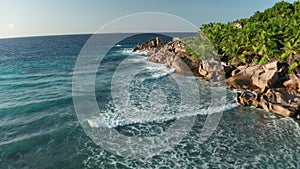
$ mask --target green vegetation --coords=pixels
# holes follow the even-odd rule
[[[184,43],[188,46],[187,49],[183,54],[187,54],[192,55],[195,60],[206,59],[212,60],[216,60],[216,57],[218,57],[218,52],[217,54],[213,46],[209,40],[203,33],[204,32],[201,32],[195,36],[190,37],[179,40]]]
[[[294,73],[294,69],[298,66],[300,65],[300,62],[296,63],[298,62],[293,62],[289,67],[288,73],[291,74],[292,74]]]
[[[179,52],[182,54],[187,55],[191,55],[192,56],[194,60],[199,60],[199,56],[198,55],[195,51],[190,48],[192,47],[187,47],[185,52]]]
[[[300,53],[300,2],[296,1],[292,4],[282,1],[277,3],[271,8],[267,9],[263,12],[257,12],[251,17],[247,19],[242,19],[232,22],[224,24],[225,23],[216,23],[204,24],[200,29],[210,41],[220,59],[234,66],[245,64],[264,64],[273,60],[277,60],[282,63],[286,63],[289,56]],[[208,47],[208,43],[204,42],[191,49],[198,51],[206,47],[206,53],[214,53],[212,49]],[[192,38],[183,40],[183,43],[192,44]],[[296,63],[290,66],[290,70],[298,64]],[[200,60],[204,55],[199,54]]]

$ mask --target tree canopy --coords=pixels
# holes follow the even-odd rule
[[[202,25],[200,29],[210,41],[217,54],[221,59],[221,60],[233,65],[247,64],[264,64],[276,59],[280,62],[285,62],[290,55],[300,54],[300,2],[296,0],[293,4],[283,1],[276,3],[273,7],[261,12],[257,11],[250,18],[242,19],[227,23],[211,23]],[[206,43],[204,44],[198,45],[198,49],[203,49]],[[300,65],[300,63],[294,63],[294,65]],[[190,39],[186,41],[192,41]]]

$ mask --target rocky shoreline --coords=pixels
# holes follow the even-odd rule
[[[238,89],[244,92],[237,92],[237,101],[239,104],[261,108],[269,112],[272,112],[283,116],[290,117],[300,120],[300,77],[295,74],[288,74],[286,65],[282,64],[275,60],[265,65],[244,65],[236,67],[230,66],[220,61],[208,60],[197,60],[190,54],[186,54],[187,45],[181,42],[176,38],[169,42],[164,43],[160,38],[156,37],[139,45],[132,49],[135,53],[136,51],[143,52],[147,51],[147,60],[153,62],[163,64],[171,68],[174,68],[176,73],[184,75],[201,77],[206,80],[211,81],[226,81],[226,85],[228,89]],[[300,56],[291,56],[290,60],[300,60]]]

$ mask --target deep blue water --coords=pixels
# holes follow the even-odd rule
[[[194,107],[192,113],[187,105],[183,105],[183,111],[178,111],[178,106],[181,102],[178,87],[171,76],[176,76],[172,70],[157,64],[149,63],[140,54],[128,52],[128,49],[154,36],[149,34],[141,36],[136,36],[119,43],[106,54],[97,72],[95,90],[96,99],[101,113],[90,119],[101,127],[113,127],[119,132],[129,136],[151,137],[161,133],[171,126],[176,118],[188,116],[192,116],[196,119],[193,127],[180,143],[170,150],[149,158],[126,158],[115,154],[97,145],[85,132],[78,120],[74,107],[72,96],[72,82],[73,72],[76,60],[82,48],[91,35],[50,36],[7,39],[0,39],[0,165],[0,169],[15,168],[134,168],[299,168],[300,142],[300,132],[299,123],[289,118],[284,118],[259,110],[234,104],[234,91],[226,91],[227,98],[223,114],[215,131],[204,143],[200,141],[201,135],[201,130],[208,115],[219,112],[220,108],[209,108],[212,94],[218,92],[218,88],[211,87],[207,82],[197,79],[200,104]],[[131,104],[139,110],[127,112],[122,109],[112,106],[111,84],[114,73],[124,58],[128,58],[125,66],[121,67],[120,71],[126,72],[131,68],[141,69],[140,73],[132,80],[129,86]],[[165,94],[165,98],[159,97],[157,104],[151,104],[150,97],[156,91]],[[119,35],[96,35],[100,38],[114,39]],[[192,79],[189,77],[182,77],[187,81]],[[84,82],[88,84],[95,82]]]

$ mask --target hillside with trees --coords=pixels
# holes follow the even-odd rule
[[[251,17],[246,19],[241,19],[227,23],[215,23],[205,24],[200,28],[202,32],[210,41],[214,48],[215,53],[220,57],[222,61],[226,62],[231,65],[236,66],[246,64],[266,64],[273,60],[277,60],[281,63],[287,65],[289,73],[296,73],[300,68],[300,63],[299,59],[295,59],[295,57],[299,58],[300,50],[300,2],[296,1],[292,4],[282,1],[277,3],[272,7],[262,12],[258,11]],[[198,46],[199,51],[204,48],[207,43],[202,44]],[[189,43],[190,40],[184,41]],[[201,53],[199,57],[201,58]]]

